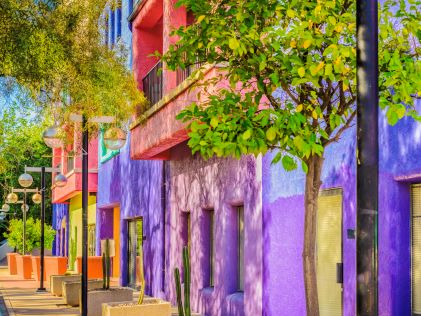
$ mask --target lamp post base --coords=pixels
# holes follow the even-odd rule
[[[46,288],[39,288],[35,291],[38,293],[43,293],[47,292]]]

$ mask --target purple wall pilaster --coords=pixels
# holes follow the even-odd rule
[[[61,241],[61,230],[62,220],[66,218],[66,240],[65,240],[67,252],[69,247],[68,243],[69,223],[68,219],[69,205],[67,204],[53,204],[52,228],[56,230],[55,240],[54,238],[52,253],[56,256],[60,256],[63,255],[67,257],[68,253],[63,254],[59,252]]]

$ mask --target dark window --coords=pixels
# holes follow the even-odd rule
[[[112,47],[115,43],[115,11],[113,10],[111,10],[110,15],[110,21],[111,25],[110,29],[111,35],[110,40],[110,44]]]
[[[118,1],[118,6],[116,10],[117,28],[117,40],[121,37],[122,33],[122,5],[121,0]]]
[[[214,231],[215,227],[214,222],[214,211],[212,210],[213,211],[209,211],[209,286],[212,287],[214,286],[214,282],[215,256],[215,241],[214,237],[215,237]]]
[[[244,270],[245,266],[244,255],[245,236],[244,217],[244,206],[239,206],[238,209],[237,231],[238,233],[237,242],[238,240],[237,249],[237,291],[244,291]]]

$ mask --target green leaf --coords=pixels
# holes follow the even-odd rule
[[[304,67],[300,67],[298,70],[298,73],[300,77],[304,77],[305,76],[305,72],[306,72]]]
[[[207,16],[204,15],[202,15],[197,18],[197,23],[201,23],[205,18]]]
[[[289,156],[288,155],[284,155],[286,156],[283,156],[282,161],[283,168],[287,171],[291,171],[297,168],[297,165],[295,160]]]
[[[295,16],[295,11],[291,9],[288,9],[287,12],[287,16],[291,18],[294,18]]]
[[[275,140],[277,133],[277,132],[276,128],[272,126],[272,127],[269,128],[266,132],[266,137],[270,142],[271,140],[271,142]]]
[[[215,117],[213,117],[210,122],[210,125],[214,128],[216,128],[219,124],[219,120]]]
[[[235,38],[230,38],[229,41],[229,47],[233,50],[239,49],[238,48],[240,45],[239,41]]]
[[[242,138],[245,140],[251,139],[250,138],[252,134],[252,131],[251,130],[247,130],[247,131],[243,133]]]

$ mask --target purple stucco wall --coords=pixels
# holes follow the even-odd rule
[[[61,234],[62,225],[62,221],[64,218],[68,218],[69,204],[53,204],[52,215],[52,226],[54,230],[56,230],[55,240],[54,238],[52,253],[54,256],[58,256],[63,255],[67,256],[69,247],[68,248],[69,228],[69,220],[66,221],[66,239],[65,241],[67,253],[63,254],[59,254],[60,248],[60,243],[62,242],[60,238]]]
[[[271,165],[273,155],[269,154],[263,158],[263,213],[264,241],[263,245],[264,261],[264,284],[263,293],[265,310],[263,315],[272,316],[294,315],[299,316],[306,314],[303,271],[302,266],[302,254],[304,219],[304,191],[305,175],[302,171],[285,172],[280,165]],[[343,251],[344,273],[344,315],[355,315],[355,239],[347,239],[347,229],[355,229],[355,160],[351,150],[355,144],[355,133],[352,129],[344,135],[344,141],[333,145],[327,149],[322,176],[323,183],[322,188],[343,188]]]
[[[380,125],[380,158],[379,201],[379,316],[400,316],[411,315],[410,252],[410,184],[421,182],[421,124],[409,118],[404,119],[391,128],[387,123],[382,114],[379,119]],[[302,256],[304,207],[303,203],[304,183],[305,177],[301,171],[287,172],[283,171],[281,166],[271,164],[272,155],[268,155],[263,158],[263,177],[264,277],[263,293],[265,310],[263,314],[267,316],[298,315],[305,315],[305,297],[303,283]],[[353,316],[356,312],[356,280],[355,261],[356,246],[355,239],[347,239],[347,229],[355,229],[356,221],[356,194],[355,129],[350,129],[339,142],[328,147],[323,172],[323,188],[334,188],[339,187],[343,189],[343,251],[344,275],[343,314]],[[421,103],[418,99],[418,107],[421,108]]]
[[[172,149],[170,167],[170,196],[169,205],[170,213],[168,223],[170,244],[168,249],[169,257],[167,264],[167,279],[173,279],[174,268],[182,266],[181,255],[185,237],[185,213],[190,213],[191,229],[191,271],[192,275],[191,294],[193,309],[207,315],[223,316],[228,315],[236,316],[243,315],[251,316],[262,315],[262,220],[261,205],[261,158],[245,157],[238,161],[233,159],[213,159],[205,161],[197,155],[193,157],[185,143]],[[237,292],[237,208],[240,204],[244,206],[245,230],[245,252],[244,293]],[[208,287],[209,273],[209,215],[209,211],[214,212],[215,263],[213,288]],[[175,302],[174,286],[170,286],[170,299]]]
[[[113,237],[113,207],[120,207],[120,285],[127,285],[127,220],[136,217],[142,216],[144,224],[144,234],[146,238],[144,245],[144,256],[146,287],[147,295],[162,296],[162,282],[163,260],[162,256],[163,248],[163,221],[161,208],[162,161],[136,161],[130,159],[129,139],[126,145],[122,150],[120,154],[108,161],[99,165],[97,204],[97,242],[106,237]],[[98,244],[97,251],[101,251]]]

